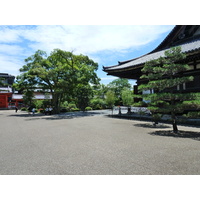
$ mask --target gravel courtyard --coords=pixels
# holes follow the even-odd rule
[[[179,126],[179,130],[193,131],[194,136],[188,137],[173,137],[170,135],[155,134],[159,131],[164,131],[171,130],[171,126],[163,124],[156,128],[153,127],[150,122],[131,120],[126,120],[106,117],[105,113],[96,111],[85,113],[80,112],[49,116],[35,114],[35,116],[22,112],[15,113],[13,110],[0,110],[0,175],[7,175],[151,175],[156,175],[161,174],[166,175],[173,174],[180,175],[189,174],[200,175],[200,133],[199,128]]]

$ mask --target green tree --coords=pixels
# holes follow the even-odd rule
[[[61,103],[65,101],[69,101],[74,98],[77,93],[75,88],[80,84],[87,85],[90,83],[93,84],[98,84],[99,82],[96,72],[98,68],[98,64],[96,63],[87,56],[81,55],[75,55],[71,52],[67,52],[59,49],[56,49],[51,52],[50,56],[47,56],[46,52],[39,50],[33,55],[25,59],[26,64],[20,69],[21,75],[17,77],[17,83],[18,87],[22,87],[27,89],[40,87],[44,90],[50,90],[52,97],[52,104],[54,108],[54,113],[59,113],[60,109]]]
[[[130,90],[126,88],[124,88],[121,93],[123,105],[126,106],[128,106],[128,114],[130,114],[130,107],[133,103],[133,92]]]
[[[34,99],[34,94],[33,90],[24,90],[23,99],[24,103],[29,106],[33,106],[34,103],[32,102],[34,102],[33,97]]]
[[[114,107],[116,97],[114,92],[110,90],[108,90],[106,94],[106,99],[105,99],[107,104],[112,110],[113,113],[113,105]]]
[[[93,86],[94,94],[95,98],[97,98],[97,97],[101,99],[105,99],[105,95],[108,90],[108,89],[107,85],[101,84],[100,84]]]
[[[130,90],[131,90],[131,85],[128,81],[128,79],[119,78],[119,79],[114,80],[107,85],[108,89],[111,90],[115,93],[116,99],[115,105],[116,104],[120,105],[122,100],[122,95],[121,97],[122,91],[125,87],[126,88]]]
[[[89,85],[85,85],[79,84],[76,89],[77,93],[76,94],[76,99],[77,105],[80,110],[85,111],[85,108],[88,106],[93,94],[93,91],[90,85],[88,84]]]
[[[186,55],[182,53],[180,47],[175,47],[165,52],[165,57],[161,57],[155,60],[150,61],[146,63],[142,71],[144,73],[141,77],[142,80],[147,82],[147,83],[139,86],[139,90],[144,92],[145,91],[149,91],[149,94],[143,94],[142,97],[148,102],[148,106],[152,113],[167,113],[171,114],[172,123],[173,127],[173,132],[176,133],[178,132],[177,121],[177,114],[182,112],[186,107],[185,101],[192,101],[196,99],[198,95],[197,93],[183,93],[177,90],[177,86],[188,82],[193,80],[193,76],[185,76],[181,75],[185,71],[190,67],[182,62],[186,57]]]
[[[127,106],[131,106],[133,102],[133,92],[130,90],[126,88],[124,89],[123,89],[121,93],[123,105]]]
[[[92,98],[90,102],[90,106],[95,110],[101,109],[105,109],[106,107],[106,103],[105,99],[104,99],[97,97],[96,98]]]

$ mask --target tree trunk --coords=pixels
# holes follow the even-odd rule
[[[53,106],[54,110],[52,111],[56,114],[59,114],[60,112],[59,102],[59,98],[58,94],[55,94],[54,92],[53,99]]]
[[[176,117],[176,113],[174,109],[172,109],[171,114],[173,129],[173,133],[178,133],[178,130]],[[171,104],[173,108],[175,104],[175,100],[173,99],[172,98],[171,103]],[[173,93],[172,89],[171,92],[172,93]],[[171,78],[172,80],[172,77]]]
[[[172,121],[173,129],[173,133],[178,133],[178,129],[177,124],[175,113],[172,113]]]

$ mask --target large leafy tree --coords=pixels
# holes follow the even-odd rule
[[[122,102],[122,98],[121,93],[122,95],[122,90],[126,88],[127,89],[131,90],[131,85],[128,80],[129,79],[118,78],[120,79],[116,79],[111,82],[107,85],[108,89],[109,90],[113,91],[115,93],[116,99],[115,104],[118,105],[116,104],[120,105]]]
[[[142,94],[143,98],[148,102],[149,109],[154,113],[167,113],[171,114],[172,123],[173,127],[173,132],[176,133],[178,132],[177,123],[177,114],[183,112],[184,109],[186,109],[186,105],[189,106],[192,104],[193,106],[197,106],[194,100],[198,98],[198,93],[184,93],[183,94],[181,90],[177,90],[177,86],[184,84],[193,80],[193,76],[184,76],[183,72],[189,69],[189,66],[183,62],[187,55],[181,52],[181,47],[174,47],[169,50],[165,51],[165,56],[151,61],[147,62],[142,70],[143,74],[141,79],[147,83],[139,86],[140,92],[149,91],[148,94]]]
[[[54,112],[59,113],[61,103],[65,101],[69,101],[74,98],[77,93],[76,87],[80,84],[85,85],[92,84],[96,84],[99,82],[99,78],[97,76],[96,71],[98,68],[98,64],[96,63],[87,56],[81,55],[75,55],[71,52],[64,51],[59,49],[54,49],[48,57],[46,52],[39,50],[35,52],[35,54],[25,59],[26,64],[20,69],[21,75],[17,77],[17,84],[18,88],[30,89],[39,88],[50,91],[52,95],[52,104],[54,108]]]

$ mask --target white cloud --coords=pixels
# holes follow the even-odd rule
[[[26,26],[22,26],[17,30],[11,30],[9,31],[6,27],[4,37],[0,41],[9,42],[18,41],[23,38],[32,42],[29,46],[34,50],[42,49],[48,52],[52,51],[54,48],[58,48],[69,51],[75,50],[78,53],[88,54],[106,50],[115,51],[122,51],[126,49],[135,47],[147,44],[152,41],[156,39],[161,34],[171,29],[173,26],[132,26],[128,25],[114,26],[107,25],[103,26],[92,25],[68,26],[58,26],[50,25],[48,26],[36,26],[35,28]]]
[[[22,54],[24,50],[23,49],[23,48],[18,45],[12,45],[4,44],[0,44],[0,53],[11,55],[18,55]]]
[[[23,62],[20,61],[17,57],[5,56],[0,55],[0,72],[3,73],[8,73],[12,75],[16,75],[15,76],[19,75],[19,69],[23,66]]]
[[[0,26],[0,36],[1,34],[0,41],[2,43],[7,43],[14,42],[18,42],[22,39],[20,39],[20,34],[21,34],[19,30],[11,29],[9,27],[5,26]]]
[[[46,51],[49,54],[53,49],[57,48],[68,51],[74,51],[75,54],[84,54],[95,60],[96,62],[108,60],[112,59],[113,55],[126,54],[131,49],[137,48],[143,45],[145,45],[157,39],[163,33],[172,29],[174,26],[160,26],[118,25],[103,25],[105,26],[97,25],[82,25],[78,26],[72,25],[65,26],[55,25],[50,25],[44,26],[40,25],[38,26],[0,26],[0,55],[1,59],[0,64],[0,72],[7,71],[13,74],[17,73],[24,63],[24,58],[32,55],[38,49]],[[115,59],[112,63],[116,63]],[[104,57],[101,56],[103,52]]]

